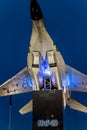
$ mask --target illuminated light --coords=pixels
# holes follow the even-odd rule
[[[51,114],[52,119],[54,116],[54,114]]]
[[[51,76],[53,85],[57,84],[56,83],[56,80],[54,74],[52,72]]]
[[[62,83],[64,88],[66,89],[70,87],[72,83],[72,77],[71,73],[66,73],[66,75],[62,76]]]
[[[38,76],[39,82],[42,87],[43,84],[43,77],[41,73],[39,73]]]
[[[69,75],[66,75],[66,86],[69,86],[70,84],[70,79]]]
[[[39,82],[41,86],[43,85],[44,81],[43,79],[46,77],[50,77],[53,85],[57,84],[56,83],[55,76],[54,75],[50,70],[49,63],[48,62],[48,58],[46,57],[44,61],[42,57],[40,57],[40,59],[39,63],[40,61],[39,66],[40,70],[38,74],[38,76]],[[49,90],[49,87],[48,88]]]
[[[32,89],[33,85],[33,83],[32,78],[28,75],[24,75],[26,76],[22,78],[19,80],[19,83],[21,79],[22,86],[23,88],[28,89]]]
[[[71,88],[79,86],[80,86],[81,82],[81,77],[73,73],[66,73],[66,76],[64,77],[62,77],[62,82],[63,86],[67,89],[67,88]],[[79,84],[78,82],[79,80]],[[77,85],[78,86],[76,86],[76,85]]]

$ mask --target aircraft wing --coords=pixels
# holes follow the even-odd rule
[[[16,94],[28,92],[34,90],[35,90],[35,86],[36,88],[34,80],[31,75],[31,74],[28,73],[27,67],[26,67],[23,69],[13,77],[12,78],[8,80],[0,86],[0,96],[3,96]]]
[[[76,91],[87,92],[87,75],[86,75],[71,67],[67,65],[66,66],[66,83],[67,89],[74,91]]]

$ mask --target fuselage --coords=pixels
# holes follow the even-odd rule
[[[59,90],[63,90],[64,102],[65,102],[66,88],[64,81],[65,81],[66,73],[65,74],[66,69],[64,61],[62,56],[60,52],[56,47],[52,39],[48,33],[45,26],[42,13],[40,8],[37,2],[35,1],[31,1],[31,10],[32,28],[32,32],[30,42],[29,50],[27,58],[27,65],[29,74],[31,74],[31,78],[32,76],[34,80],[36,85],[36,90],[51,90],[55,89]]]
[[[36,86],[39,91],[41,88],[46,89],[46,80],[48,84],[48,85],[47,85],[49,89],[58,89],[60,90],[63,87],[62,78],[64,78],[65,74],[65,64],[63,58],[61,54],[57,49],[53,42],[53,41],[49,35],[44,25],[43,19],[39,19],[41,20],[35,20],[37,21],[32,20],[32,33],[30,43],[29,51],[28,55],[27,60],[28,71],[32,70],[32,72],[34,76],[36,82]],[[49,88],[49,84],[51,85],[50,88]]]

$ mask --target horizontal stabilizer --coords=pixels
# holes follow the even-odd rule
[[[69,107],[71,108],[75,110],[76,110],[87,113],[87,107],[81,104],[77,101],[71,98],[67,100],[67,105],[71,106]]]
[[[32,112],[32,99],[31,101],[27,103],[24,107],[22,107],[19,111],[21,114],[25,114],[29,112]]]

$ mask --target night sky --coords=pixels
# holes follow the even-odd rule
[[[86,74],[87,74],[87,20],[87,0],[49,0],[51,1],[43,0],[38,0],[42,9],[47,29],[57,47],[61,52],[64,58],[66,64],[67,64],[73,67]],[[0,84],[1,84],[8,79],[14,75],[27,65],[27,55],[30,37],[31,35],[31,23],[29,5],[30,7],[30,0],[0,0]],[[32,95],[31,93],[26,93],[28,94],[24,94],[13,96],[12,98],[13,102],[12,103],[12,125],[11,130],[31,130],[32,126],[32,122],[31,121],[32,117],[32,113],[21,116],[18,112],[19,109],[24,105],[31,99]],[[65,130],[86,130],[87,124],[87,114],[72,110],[67,107],[67,108],[64,113]],[[8,96],[6,97],[0,97],[0,130],[8,130],[8,110],[9,98]],[[73,97],[87,106],[87,93],[73,92],[72,95]]]

